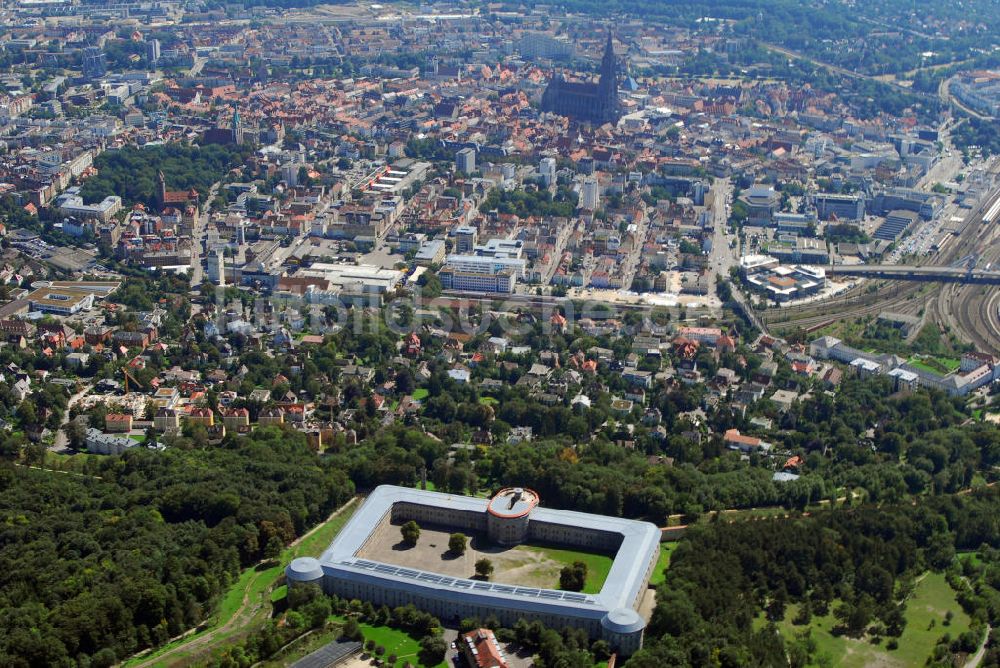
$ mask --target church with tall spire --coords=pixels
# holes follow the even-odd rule
[[[541,104],[542,111],[563,115],[577,120],[600,124],[617,122],[622,115],[618,95],[619,72],[618,63],[614,52],[611,32],[609,30],[598,82],[568,82],[560,75],[555,75],[546,88],[543,94]]]

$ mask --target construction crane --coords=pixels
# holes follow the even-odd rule
[[[142,389],[143,385],[123,368],[122,371],[124,378],[124,385],[125,393],[128,394],[129,392],[129,381],[131,380],[134,384]]]

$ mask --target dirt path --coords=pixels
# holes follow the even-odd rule
[[[182,659],[186,656],[212,645],[217,637],[239,628],[254,619],[263,606],[263,600],[250,601],[250,592],[260,577],[265,577],[262,571],[251,578],[243,595],[240,606],[229,620],[217,627],[183,644],[140,662],[133,664],[132,668],[148,668],[160,664],[169,664],[172,658]],[[293,548],[312,535],[333,519],[350,508],[357,502],[359,497],[354,497],[335,511],[325,520],[292,542],[288,548]],[[196,629],[191,629],[168,642],[174,642],[196,632]],[[265,562],[260,562],[251,568],[256,568]]]
[[[49,449],[55,452],[62,452],[66,450],[68,445],[68,440],[63,429],[70,419],[71,408],[93,389],[93,385],[88,385],[72,396],[68,401],[58,428],[57,428],[53,444]]]
[[[964,668],[978,668],[984,658],[986,651],[986,646],[993,628],[987,625],[986,631],[978,649],[976,653],[970,657],[965,663]]]

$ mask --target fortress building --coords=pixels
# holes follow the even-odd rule
[[[618,98],[618,66],[612,43],[612,37],[609,30],[605,51],[602,60],[598,83],[582,82],[568,82],[560,75],[555,75],[544,91],[541,103],[542,110],[570,117],[576,120],[600,124],[617,122],[621,116],[621,109]]]
[[[455,623],[464,618],[496,616],[505,626],[513,626],[518,619],[539,620],[551,628],[574,627],[585,629],[592,638],[603,638],[623,657],[641,648],[646,620],[637,612],[659,555],[660,530],[652,523],[539,507],[539,496],[529,489],[504,488],[491,499],[462,496],[383,485],[374,490],[319,559],[297,558],[285,569],[289,585],[316,583],[328,594],[394,607],[410,603],[446,621]],[[455,531],[475,532],[504,547],[533,542],[614,554],[614,560],[600,593],[590,594],[453,577],[414,567],[405,567],[358,557],[370,542],[384,540],[399,524],[410,520]]]

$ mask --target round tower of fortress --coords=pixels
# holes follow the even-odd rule
[[[529,489],[517,487],[501,489],[491,500],[487,509],[487,529],[489,537],[493,542],[506,546],[519,544],[527,539],[530,512],[537,506],[539,499],[538,494]]]

